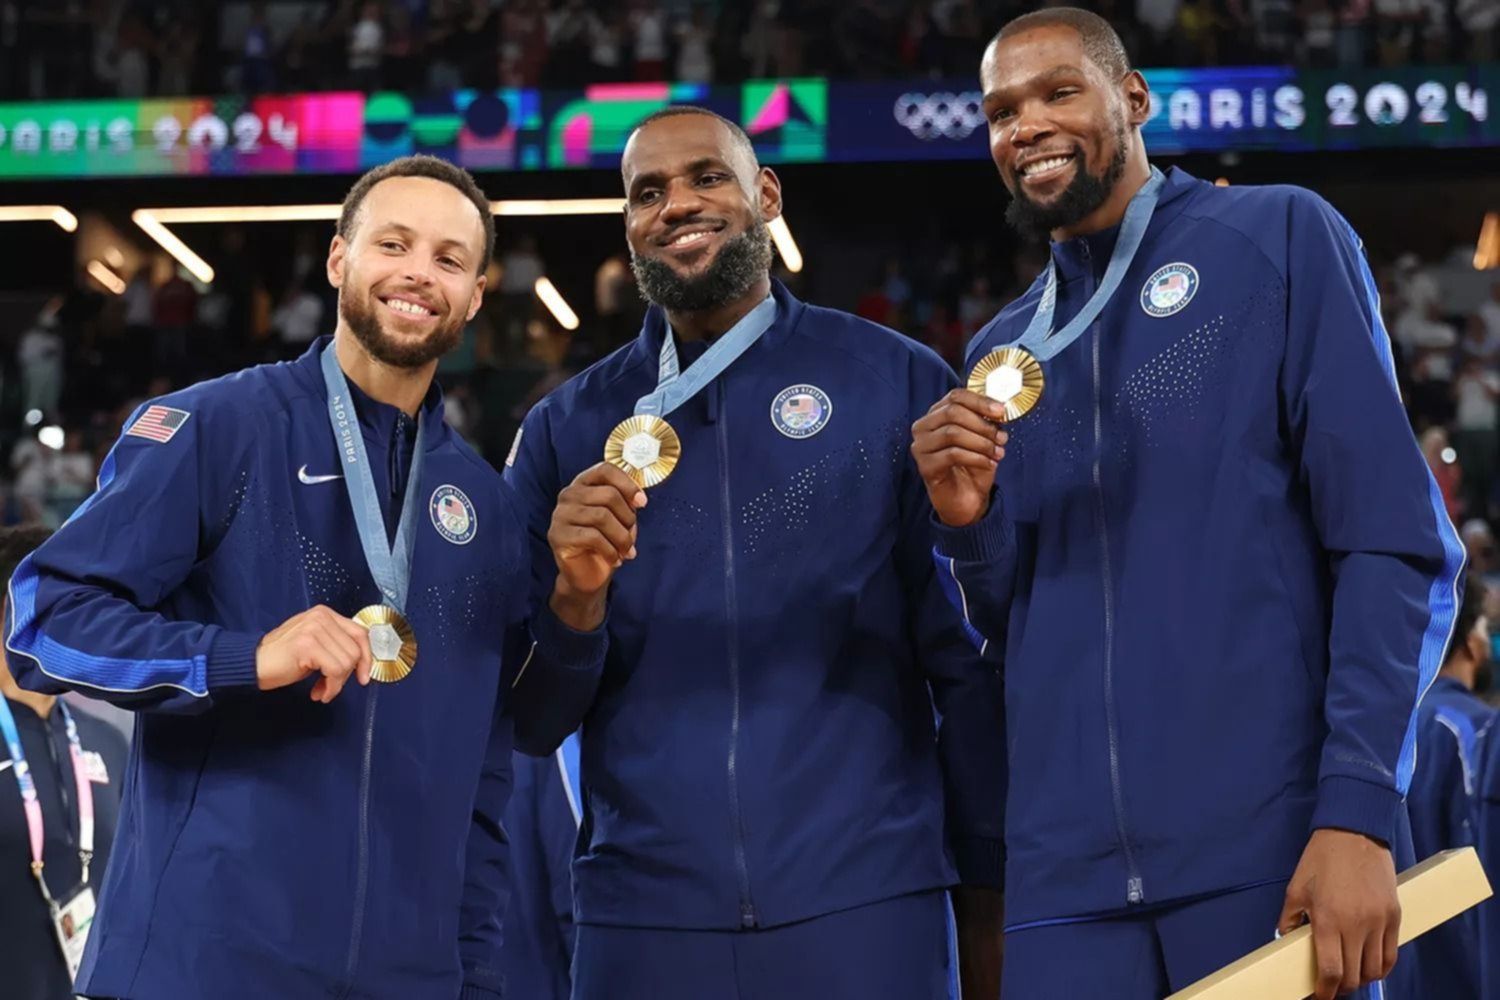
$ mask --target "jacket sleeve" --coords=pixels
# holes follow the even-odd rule
[[[1281,376],[1282,415],[1333,583],[1324,716],[1328,733],[1323,749],[1313,827],[1349,829],[1392,844],[1397,813],[1410,786],[1416,757],[1417,706],[1439,671],[1455,619],[1465,555],[1399,400],[1390,341],[1382,323],[1374,281],[1352,228],[1325,201],[1304,192],[1290,200],[1286,259],[1287,341]]]
[[[498,707],[505,701],[502,695],[497,700],[475,797],[465,853],[465,871],[459,918],[459,951],[464,975],[459,1000],[498,1000],[504,994],[503,925],[509,903],[511,879],[507,870],[511,845],[502,818],[513,780],[511,765],[511,719]]]
[[[544,757],[555,751],[568,734],[579,728],[596,694],[607,648],[607,621],[591,633],[577,632],[560,621],[548,606],[557,571],[546,535],[561,487],[546,406],[537,406],[526,417],[503,475],[514,496],[515,508],[526,535],[531,580],[530,613],[520,667],[510,691],[511,713],[516,721],[516,748],[527,754]]]
[[[1008,785],[1002,684],[995,659],[984,656],[985,642],[964,615],[951,563],[933,548],[933,517],[925,486],[910,457],[904,463],[901,484],[901,533],[898,560],[920,656],[939,719],[938,751],[943,771],[948,840],[963,884],[999,888],[1003,886],[1005,796]],[[934,358],[930,365],[914,366],[908,422],[913,422],[957,382],[946,366]]]
[[[201,413],[192,413],[165,443],[126,432],[102,463],[97,490],[58,532],[22,561],[9,582],[5,629],[9,666],[21,686],[50,695],[72,690],[131,709],[189,713],[203,712],[227,689],[253,689],[256,683],[255,653],[262,635],[227,631],[217,626],[171,620],[155,610],[183,582],[200,559],[200,530],[205,480],[217,466],[200,458],[210,450]],[[125,425],[131,428],[144,411],[142,406]]]

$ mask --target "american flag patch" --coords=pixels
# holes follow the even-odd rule
[[[127,436],[136,436],[146,438],[159,443],[169,442],[189,417],[190,412],[160,405],[151,405],[126,432]]]

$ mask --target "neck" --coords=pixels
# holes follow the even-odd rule
[[[1465,655],[1455,657],[1449,660],[1440,671],[1441,675],[1457,681],[1470,691],[1474,690],[1477,674],[1477,664]]]
[[[335,350],[337,359],[345,376],[369,397],[379,402],[396,407],[412,417],[416,415],[430,387],[438,362],[434,360],[419,368],[409,369],[391,366],[372,357],[341,320],[335,334]]]
[[[55,706],[57,700],[56,696],[45,695],[20,688],[6,668],[0,664],[0,694],[12,701],[26,705],[42,718],[47,719]]]
[[[1092,212],[1074,224],[1052,230],[1051,238],[1055,243],[1105,230],[1120,224],[1132,199],[1151,177],[1151,167],[1137,133],[1137,139],[1134,143],[1120,178],[1104,202]]]
[[[770,294],[770,278],[768,274],[759,278],[743,296],[727,304],[699,311],[689,312],[667,311],[667,317],[672,329],[682,341],[692,341],[715,338],[729,330]]]

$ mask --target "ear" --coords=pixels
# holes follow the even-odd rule
[[[341,288],[343,283],[348,249],[348,243],[343,236],[335,234],[331,243],[326,264],[327,277],[331,286],[335,288]]]
[[[762,220],[768,222],[782,215],[783,206],[781,182],[773,170],[768,167],[761,167],[758,179],[758,190]]]
[[[483,295],[487,282],[486,276],[482,274],[478,277],[466,314],[466,322],[472,321],[482,305]]]
[[[1142,127],[1151,115],[1151,97],[1148,83],[1138,70],[1131,70],[1125,77],[1121,84],[1123,98],[1125,102],[1127,122],[1137,128]]]

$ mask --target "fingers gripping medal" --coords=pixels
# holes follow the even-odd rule
[[[692,398],[755,343],[773,323],[777,310],[775,298],[768,296],[714,342],[685,372],[680,369],[674,334],[670,329],[664,329],[656,390],[636,401],[633,416],[621,422],[610,432],[604,447],[604,460],[622,470],[642,489],[658,486],[669,477],[678,465],[682,454],[681,439],[664,417]]]
[[[664,482],[676,468],[681,455],[681,443],[677,434],[668,422],[659,417],[644,414],[631,417],[623,421],[612,430],[605,444],[604,460],[625,472],[641,488],[650,488]]]
[[[401,680],[411,673],[416,661],[417,645],[413,630],[403,615],[394,609],[383,605],[372,605],[361,609],[353,619],[368,630],[373,662],[371,679],[383,683],[393,683]]]
[[[1041,398],[1045,385],[1043,371],[1037,359],[1024,349],[1017,347],[1005,347],[991,352],[982,358],[969,373],[967,389],[1005,405],[1005,420],[1016,420],[1034,408]]]

